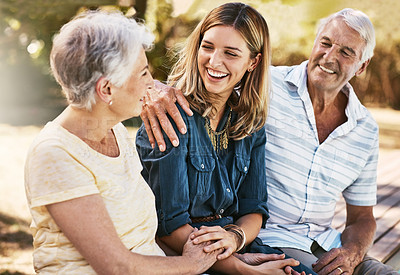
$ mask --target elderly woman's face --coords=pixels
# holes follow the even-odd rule
[[[198,67],[200,75],[208,92],[216,93],[224,97],[228,98],[236,84],[240,81],[245,73],[251,66],[253,61],[250,57],[250,52],[245,41],[239,32],[230,26],[215,26],[205,32],[199,48],[198,57]]]
[[[125,83],[121,87],[117,87],[113,86],[114,93],[113,94],[113,102],[112,109],[117,113],[123,118],[126,119],[130,118],[134,116],[139,116],[142,108],[143,100],[145,94],[148,89],[154,88],[154,83],[148,67],[148,62],[144,50],[142,49],[139,54],[131,75]]]

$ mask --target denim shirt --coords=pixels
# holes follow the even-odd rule
[[[136,144],[143,167],[142,175],[154,192],[156,199],[156,205],[159,224],[157,233],[160,237],[168,235],[185,224],[191,224],[191,217],[203,217],[215,215],[230,216],[235,220],[246,214],[259,213],[263,215],[263,227],[268,216],[267,203],[267,193],[265,169],[265,144],[266,140],[264,128],[243,139],[237,141],[230,139],[227,150],[223,150],[217,154],[205,129],[205,119],[195,111],[191,118],[178,106],[189,131],[184,136],[177,131],[176,125],[173,125],[179,138],[180,145],[174,148],[164,133],[167,149],[162,153],[157,146],[153,149],[149,143],[147,134],[143,124],[137,133]],[[224,126],[230,110],[227,110],[217,129],[219,132]],[[232,111],[232,122],[238,117]]]

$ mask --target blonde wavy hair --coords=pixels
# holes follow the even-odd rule
[[[183,91],[192,108],[204,116],[214,115],[216,111],[213,105],[215,96],[207,92],[200,77],[197,60],[199,48],[205,32],[215,26],[230,26],[239,32],[245,41],[250,51],[250,58],[254,58],[260,53],[261,55],[260,62],[252,72],[247,71],[236,88],[238,92],[233,91],[227,103],[238,115],[238,119],[229,127],[229,137],[236,140],[240,140],[258,130],[264,125],[267,117],[267,109],[269,94],[269,87],[270,79],[269,70],[271,54],[268,26],[262,15],[253,8],[243,3],[226,3],[212,10],[197,26],[188,38],[184,47],[178,54],[178,60],[172,68],[170,76],[168,78],[168,84],[177,87]]]

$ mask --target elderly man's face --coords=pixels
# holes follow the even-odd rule
[[[335,19],[328,23],[320,33],[317,38],[314,44],[307,69],[308,77],[308,88],[326,92],[338,92],[354,75],[359,74],[363,71],[368,63],[360,64],[362,53],[365,46],[365,42],[361,36],[355,30],[351,28],[341,19]]]

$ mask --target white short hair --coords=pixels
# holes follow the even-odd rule
[[[338,18],[342,18],[347,25],[351,28],[358,32],[365,41],[365,46],[361,58],[361,63],[363,63],[367,60],[372,58],[376,42],[375,39],[375,33],[373,25],[367,15],[360,11],[349,8],[346,8],[323,19],[321,19],[317,32],[317,37],[326,25],[333,20]]]
[[[109,12],[97,10],[98,11],[88,11],[78,15],[62,27],[54,39],[50,59],[50,63],[53,75],[62,88],[70,105],[90,110],[95,102],[95,89],[97,81],[103,76],[114,85],[118,87],[125,83],[132,72],[137,57],[141,49],[150,50],[153,44],[154,37],[144,25],[126,17],[122,13],[117,11]]]

